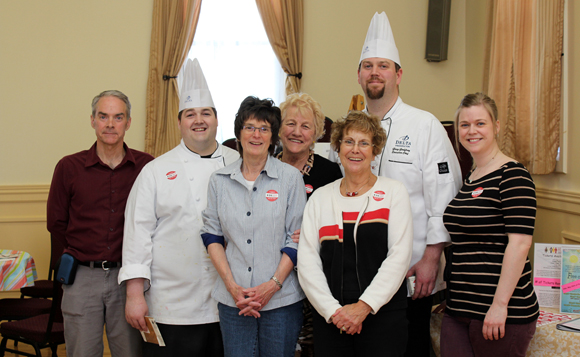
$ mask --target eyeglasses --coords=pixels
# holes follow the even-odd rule
[[[255,130],[259,130],[260,133],[265,134],[272,132],[270,127],[261,127],[247,126],[243,126],[242,129],[244,129],[246,132],[254,134]]]
[[[358,143],[353,140],[349,139],[345,139],[347,140],[342,140],[338,141],[340,142],[346,146],[346,147],[351,148],[358,145],[359,149],[365,149],[376,146],[366,141],[359,141]]]

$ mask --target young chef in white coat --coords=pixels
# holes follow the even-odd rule
[[[143,347],[144,356],[221,356],[223,352],[217,305],[210,295],[218,275],[206,251],[199,233],[203,225],[201,214],[207,203],[207,189],[210,176],[213,172],[237,160],[239,156],[237,152],[217,143],[215,139],[218,121],[212,98],[199,63],[196,59],[187,63],[180,98],[178,123],[182,136],[181,143],[175,148],[146,165],[135,182],[128,199],[125,214],[123,254],[123,264],[119,277],[119,283],[127,282],[126,320],[135,328],[146,331],[144,316],[152,316],[157,322],[166,347],[145,343]]]
[[[416,284],[415,294],[409,294],[407,316],[409,323],[409,335],[406,356],[429,356],[430,337],[429,330],[432,300],[432,294],[445,287],[442,277],[443,264],[440,263],[444,246],[450,242],[449,235],[443,224],[442,217],[448,203],[457,193],[462,183],[460,167],[456,156],[445,130],[437,118],[430,113],[405,104],[399,96],[399,86],[402,76],[401,63],[388,18],[384,12],[380,14],[375,13],[369,27],[359,62],[358,81],[365,94],[367,106],[365,111],[382,119],[382,124],[388,136],[386,144],[381,154],[377,155],[371,167],[374,174],[391,178],[402,182],[408,190],[413,217],[414,240],[413,245],[413,253],[407,277],[414,276]],[[329,160],[340,163],[336,152],[331,151]]]

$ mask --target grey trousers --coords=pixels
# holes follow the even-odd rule
[[[112,357],[124,357],[141,356],[141,337],[138,331],[130,326],[125,320],[125,286],[118,286],[117,279],[120,268],[113,268],[106,271],[99,267],[91,268],[79,265],[74,283],[70,285],[63,285],[63,291],[62,308],[64,320],[64,329],[67,357],[101,357],[103,353],[103,326],[106,327],[107,338]]]

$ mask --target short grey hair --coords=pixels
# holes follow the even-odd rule
[[[126,112],[127,118],[131,118],[131,105],[129,99],[125,94],[120,91],[116,90],[107,90],[102,92],[98,95],[93,98],[92,103],[92,116],[95,117],[96,115],[97,105],[100,99],[104,97],[115,97],[119,99],[125,103],[126,108]]]

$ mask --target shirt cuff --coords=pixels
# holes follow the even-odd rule
[[[289,247],[284,247],[286,248],[282,248],[281,251],[282,253],[286,253],[288,256],[292,261],[295,267],[297,264],[297,250]]]
[[[218,243],[225,247],[225,241],[223,236],[219,236],[208,233],[203,233],[201,236],[204,244],[206,248],[206,250],[208,246],[213,243]]]

